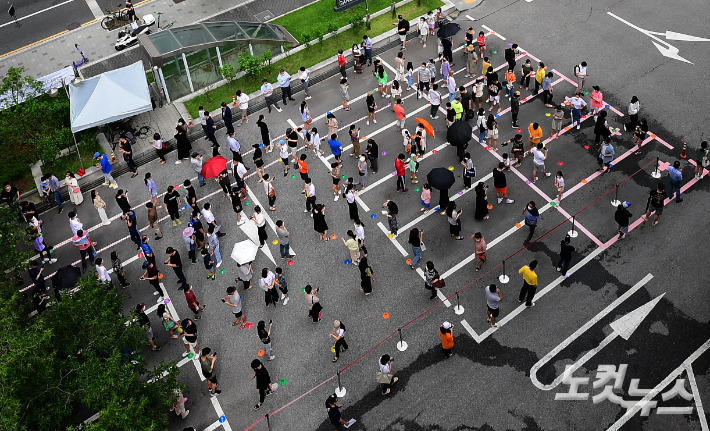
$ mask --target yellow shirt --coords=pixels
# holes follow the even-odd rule
[[[530,141],[535,144],[539,143],[541,140],[543,134],[542,129],[542,127],[538,126],[537,130],[533,130],[533,124],[531,123],[528,128],[529,135],[530,137]]]
[[[537,278],[537,274],[531,269],[530,269],[528,265],[524,266],[519,270],[519,274],[523,274],[524,281],[528,283],[527,284],[535,286],[538,284]]]
[[[353,251],[358,250],[359,246],[357,241],[354,239],[351,238],[346,241],[346,245],[348,248],[348,249]]]
[[[546,70],[543,68],[538,68],[537,72],[536,70],[535,78],[537,82],[541,84],[546,74]]]
[[[491,66],[491,63],[484,61],[483,60],[482,66],[483,64],[482,73],[483,75],[487,75],[486,74],[488,70]]]

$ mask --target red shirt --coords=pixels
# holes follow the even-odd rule
[[[306,162],[302,160],[298,160],[298,169],[300,173],[308,173],[308,166]]]
[[[405,174],[405,163],[398,158],[395,161],[395,167],[397,176],[404,176]]]
[[[340,55],[340,53],[337,58],[339,66],[344,66],[346,64],[346,60],[344,55]]]
[[[397,120],[401,120],[405,118],[405,112],[403,106],[400,104],[395,104],[393,108],[396,115]]]
[[[185,297],[188,305],[191,309],[197,302],[196,297],[194,291],[190,290],[189,291],[185,291]]]
[[[485,45],[485,36],[479,36],[481,35],[477,36],[477,42],[479,46],[481,46]]]

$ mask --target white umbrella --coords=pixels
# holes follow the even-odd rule
[[[235,244],[231,256],[237,263],[241,265],[254,261],[258,251],[258,247],[255,243],[250,240],[245,240]]]

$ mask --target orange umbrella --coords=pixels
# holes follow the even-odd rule
[[[432,137],[435,137],[433,128],[429,122],[421,118],[416,117],[415,120],[418,123],[423,125],[428,135]]]

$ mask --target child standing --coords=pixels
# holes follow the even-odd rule
[[[278,267],[275,269],[276,277],[275,283],[281,292],[281,296],[280,298],[283,302],[283,306],[287,304],[289,300],[288,293],[287,282],[284,275],[281,267]]]
[[[483,31],[480,31],[477,38],[477,43],[479,48],[480,56],[483,57],[483,53],[486,51],[485,40],[486,42],[486,37]]]
[[[551,134],[550,132],[551,139],[556,139],[559,135],[562,128],[562,120],[564,117],[564,112],[561,105],[557,104],[553,116]]]
[[[427,13],[427,22],[429,29],[429,34],[434,36],[435,32],[435,16],[432,10]]]
[[[211,260],[211,256],[206,248],[202,248],[201,254],[203,258],[204,265],[208,272],[207,279],[210,279],[215,280],[215,274],[214,263],[212,259]]]
[[[562,197],[564,190],[565,185],[562,171],[558,171],[555,178],[555,187],[557,188],[558,202],[562,201]]]
[[[421,202],[422,208],[419,210],[422,212],[427,213],[430,209],[431,192],[430,185],[426,182],[423,186],[421,194]]]
[[[416,153],[416,151],[412,151],[411,155],[411,159],[409,164],[409,168],[411,172],[411,182],[415,184],[418,183],[417,176],[416,174],[419,166],[418,160],[423,156],[423,152]]]
[[[407,86],[406,90],[408,91],[412,90],[413,86],[413,67],[412,62],[408,62],[406,67],[406,71],[405,76],[407,82]]]
[[[289,163],[289,149],[286,141],[282,139],[278,143],[277,145],[279,149],[279,156],[284,166],[284,177],[286,177],[290,168]]]

